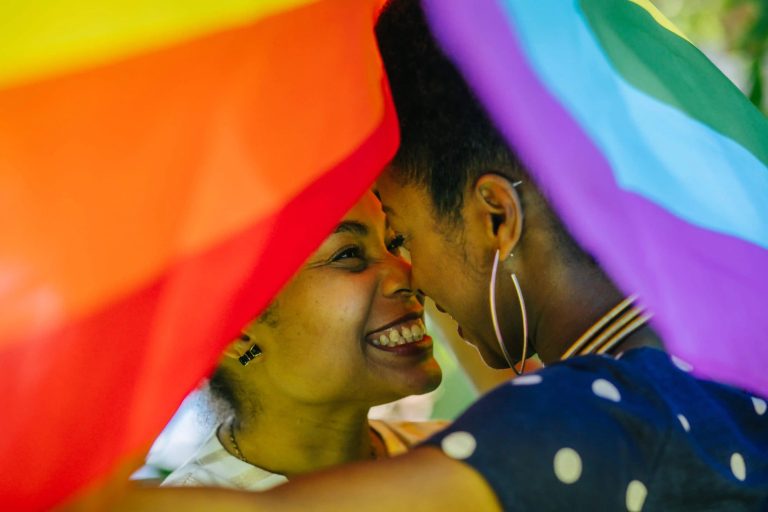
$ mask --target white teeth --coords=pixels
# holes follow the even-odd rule
[[[400,346],[409,343],[419,341],[423,338],[426,333],[426,329],[422,320],[418,320],[409,326],[403,326],[398,329],[394,328],[388,330],[387,334],[381,334],[378,339],[373,339],[372,343],[377,346],[391,347]]]

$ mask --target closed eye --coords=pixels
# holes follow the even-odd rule
[[[403,247],[405,242],[405,237],[401,234],[396,234],[390,241],[387,245],[388,251],[394,254],[399,254],[399,249]]]

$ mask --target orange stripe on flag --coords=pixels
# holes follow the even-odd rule
[[[382,121],[383,107],[379,85],[382,73],[370,32],[372,7],[362,8],[356,0],[323,1],[256,23],[172,48],[64,77],[0,92],[0,203],[5,220],[2,229],[2,264],[11,276],[4,284],[4,308],[0,310],[0,340],[25,332],[31,325],[43,330],[85,314],[151,280],[175,260],[234,234],[257,219],[273,214],[279,206],[340,160]]]

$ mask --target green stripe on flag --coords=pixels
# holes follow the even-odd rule
[[[657,23],[648,11],[632,1],[600,0],[580,0],[580,6],[588,23],[613,66],[630,84],[661,101],[681,111],[742,145],[768,167],[768,121],[727,78],[695,46]]]

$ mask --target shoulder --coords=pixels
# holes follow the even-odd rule
[[[448,426],[450,422],[446,420],[414,421],[405,421],[369,420],[370,427],[377,433],[384,443],[390,456],[398,455],[410,450],[413,447]]]
[[[500,446],[513,447],[523,461],[540,458],[544,453],[552,457],[562,448],[570,448],[581,454],[596,454],[612,453],[619,456],[626,446],[642,444],[644,455],[641,459],[651,459],[664,443],[666,431],[673,426],[667,407],[656,387],[643,372],[629,364],[606,357],[589,356],[553,365],[533,373],[518,377],[496,388],[480,399],[455,421],[449,430],[469,432],[478,442],[491,443],[493,451]]]
[[[740,417],[739,408],[746,408],[750,402],[743,392],[698,379],[686,371],[687,365],[656,349],[634,349],[619,359],[600,356],[585,356],[554,364],[536,372],[516,378],[498,387],[476,402],[445,431],[436,437],[461,429],[486,442],[516,446],[518,451],[534,458],[545,448],[556,453],[560,446],[579,447],[577,451],[590,454],[611,453],[610,463],[621,461],[634,466],[643,465],[649,470],[670,440],[684,433],[693,421],[704,422],[715,408],[721,411],[720,415],[706,420],[710,425],[717,423],[727,427]]]
[[[427,441],[452,458],[462,460],[477,470],[493,488],[505,508],[525,510],[558,509],[580,504],[595,509],[618,509],[631,499],[658,503],[672,503],[681,500],[693,505],[711,489],[731,488],[738,495],[743,464],[754,469],[756,476],[766,470],[765,453],[745,457],[756,438],[745,444],[745,438],[757,416],[751,400],[744,392],[695,378],[683,362],[675,362],[665,353],[650,349],[636,349],[617,360],[599,356],[578,357],[503,384],[478,401],[449,428]],[[760,441],[765,446],[767,428]],[[736,459],[736,472],[729,470]]]

